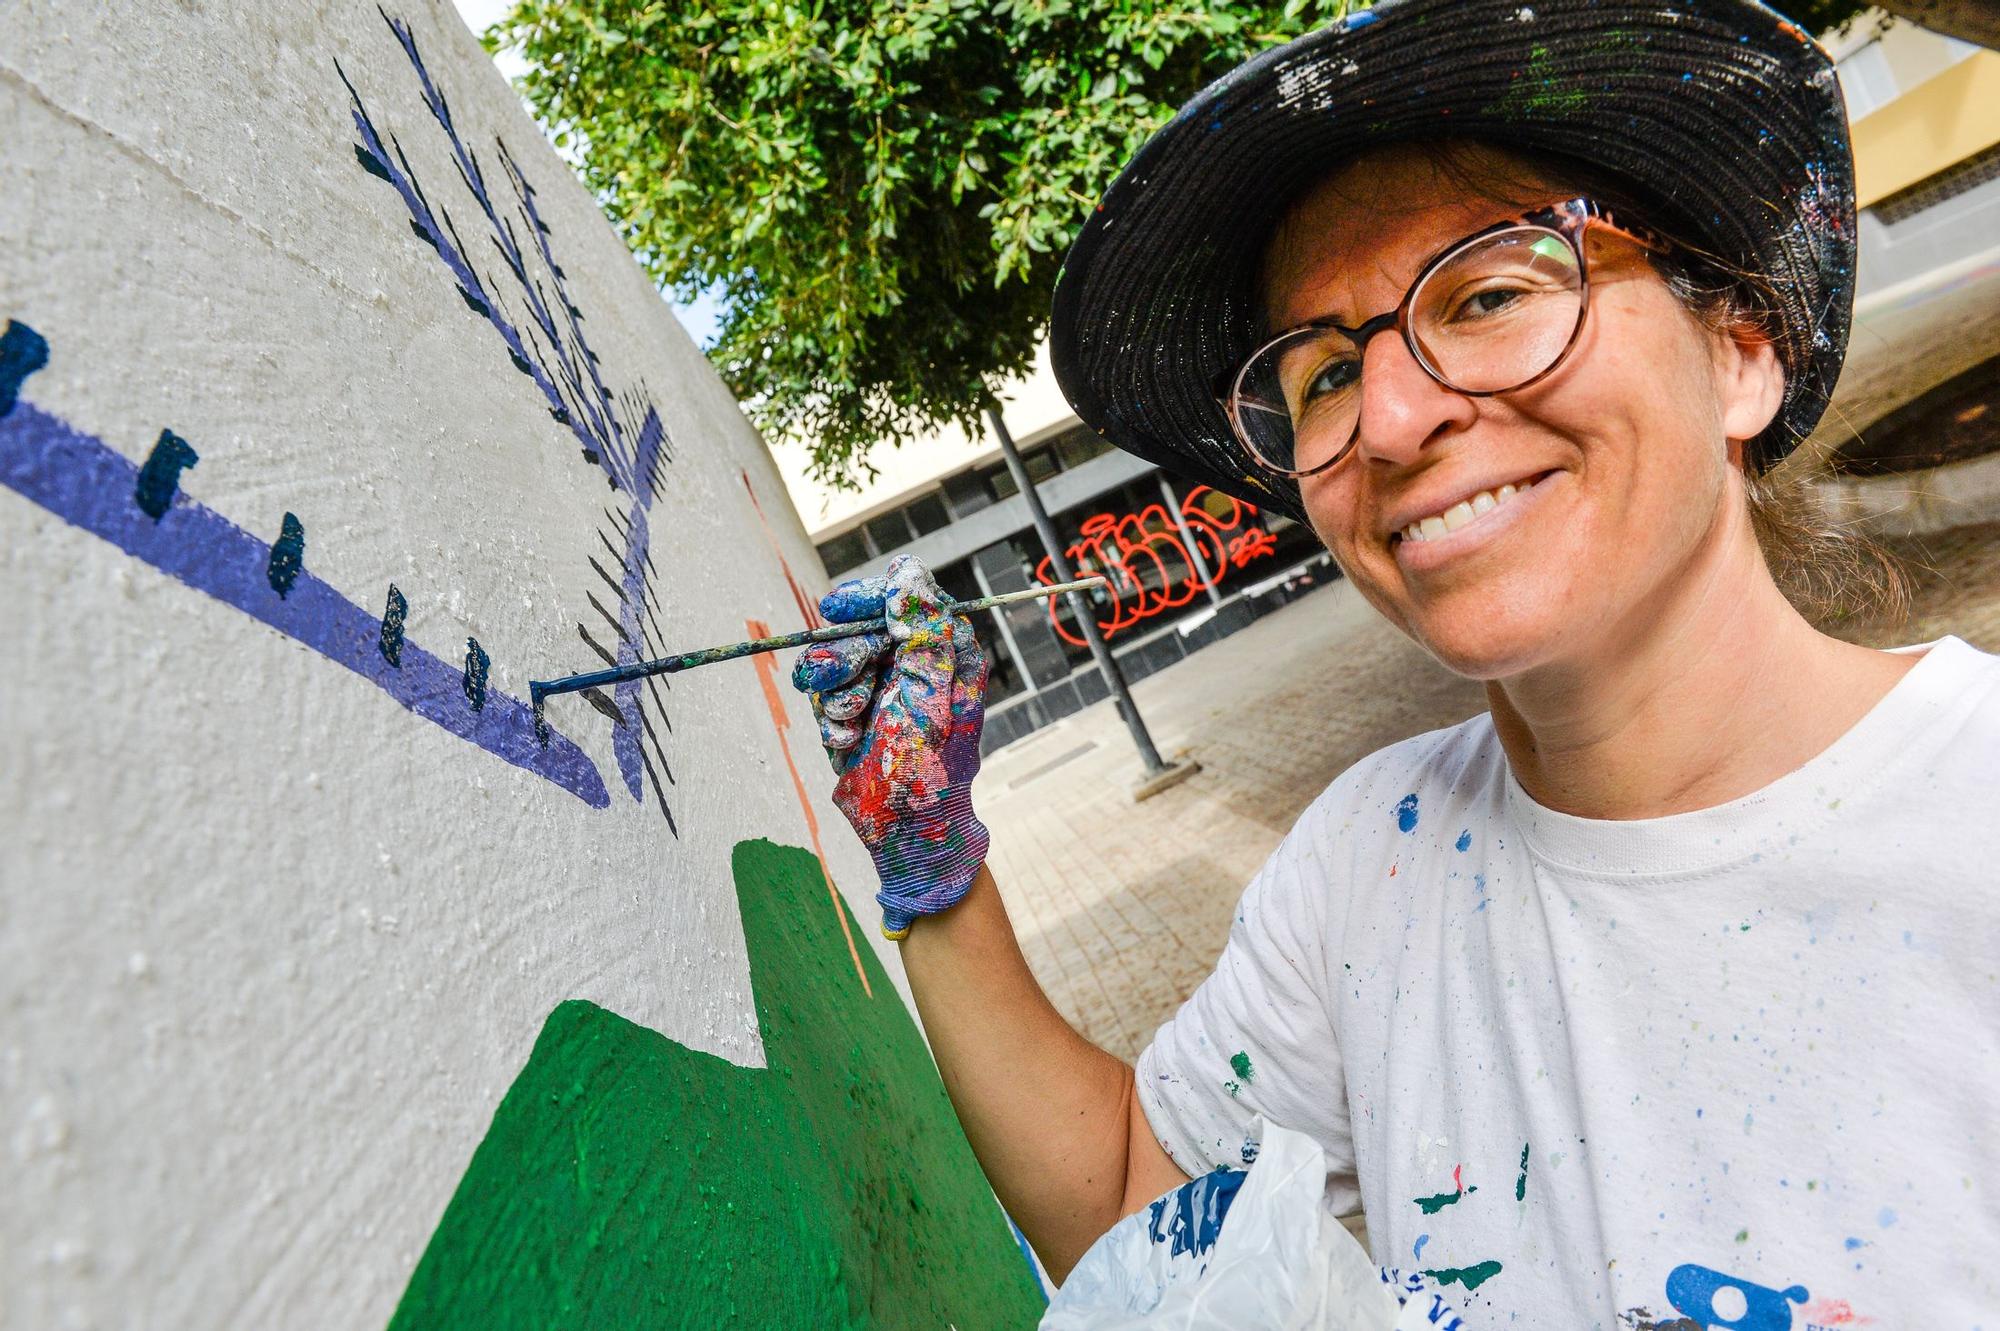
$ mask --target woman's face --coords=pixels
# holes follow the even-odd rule
[[[1492,681],[1550,664],[1580,664],[1612,651],[1667,611],[1718,548],[1749,536],[1733,442],[1752,438],[1775,416],[1783,378],[1768,343],[1713,333],[1686,311],[1631,241],[1594,227],[1586,244],[1591,290],[1588,317],[1570,356],[1556,372],[1530,387],[1493,397],[1470,398],[1429,379],[1394,332],[1375,337],[1364,353],[1359,430],[1353,451],[1329,470],[1300,482],[1313,527],[1366,598],[1454,672]],[[1349,326],[1396,306],[1428,257],[1466,234],[1576,193],[1538,179],[1495,150],[1470,149],[1461,160],[1497,180],[1518,182],[1518,198],[1498,200],[1470,193],[1421,153],[1398,149],[1364,158],[1325,183],[1289,213],[1266,260],[1265,298],[1274,330],[1329,316]],[[1402,533],[1429,518],[1431,538],[1410,540]]]

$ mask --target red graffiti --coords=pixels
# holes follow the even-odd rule
[[[1178,524],[1162,501],[1121,516],[1101,512],[1083,521],[1079,539],[1066,551],[1079,577],[1102,573],[1109,581],[1108,603],[1099,607],[1098,626],[1107,640],[1139,623],[1189,603],[1220,582],[1228,572],[1275,553],[1276,538],[1256,521],[1257,507],[1204,486],[1193,489],[1182,498]],[[1064,641],[1079,647],[1087,644],[1060,619],[1057,600],[1049,602],[1053,628]],[[1059,582],[1046,557],[1036,566],[1035,575],[1045,586]]]

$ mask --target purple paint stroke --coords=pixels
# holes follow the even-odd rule
[[[660,458],[664,430],[656,413],[649,410],[639,436],[636,462],[640,479],[629,514],[629,530],[621,575],[620,640],[617,646],[618,664],[628,664],[638,659],[637,645],[642,639],[640,612],[646,593],[643,556],[650,543],[648,515],[651,500],[653,472]],[[640,680],[621,682],[614,691],[615,702],[626,723],[613,729],[614,754],[629,792],[636,801],[642,797],[641,776],[643,760],[639,736]]]
[[[398,670],[378,650],[382,622],[305,569],[283,598],[266,581],[272,547],[180,492],[158,521],[141,511],[135,499],[138,467],[102,441],[23,400],[0,420],[0,483],[183,583],[236,608],[370,681],[410,711],[602,809],[610,797],[595,765],[572,740],[556,733],[542,746],[528,705],[498,692],[488,693],[485,707],[474,711],[461,691],[464,671],[405,641]]]
[[[476,154],[466,147],[455,125],[448,100],[436,89],[408,25],[383,13],[383,18],[403,48],[421,85],[424,102],[446,137],[459,178],[488,221],[492,243],[518,284],[538,336],[532,343],[502,311],[496,297],[475,268],[447,212],[431,205],[393,133],[386,143],[344,69],[335,66],[350,95],[352,116],[369,169],[397,189],[418,235],[437,252],[464,292],[494,327],[516,363],[540,388],[557,420],[568,426],[617,488],[629,489],[635,486],[635,467],[624,443],[614,398],[605,388],[545,237],[546,229],[532,203],[533,192],[501,143],[499,149],[525,223],[547,268],[565,318],[558,324],[540,283],[531,277],[511,218],[503,218],[494,204]]]

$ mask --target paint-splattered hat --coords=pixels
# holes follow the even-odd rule
[[[1780,416],[1751,446],[1751,465],[1762,469],[1786,455],[1820,418],[1844,357],[1851,315],[1855,246],[1853,166],[1843,101],[1830,60],[1808,34],[1756,0],[1529,0],[1382,0],[1375,7],[1253,58],[1203,90],[1141,148],[1107,192],[1071,249],[1055,290],[1050,349],[1057,379],[1080,418],[1122,448],[1250,501],[1304,518],[1297,483],[1259,469],[1232,432],[1215,390],[1268,333],[1260,325],[1254,287],[1262,250],[1284,208],[1346,158],[1396,142],[1452,136],[1577,160],[1627,184],[1653,205],[1646,220],[1765,280],[1774,299],[1787,388]]]

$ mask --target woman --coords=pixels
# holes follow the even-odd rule
[[[1077,1038],[1040,994],[1012,937],[970,803],[984,663],[917,564],[828,598],[831,617],[890,613],[893,639],[807,657],[798,681],[817,695],[845,809],[882,869],[884,913],[966,1132],[1002,1199],[1058,1277],[1115,1220],[1190,1176],[1238,1163],[1253,1114],[1311,1134],[1326,1151],[1335,1201],[1364,1203],[1376,1260],[1429,1271],[1464,1306],[1542,1326],[1649,1326],[1992,1325],[2000,1300],[2000,1207],[1984,1178],[2000,1133],[2000,980],[1991,953],[2000,936],[2000,662],[1955,641],[1878,653],[1819,634],[1785,598],[1758,539],[1786,526],[1765,474],[1821,415],[1846,345],[1854,252],[1851,154],[1833,70],[1807,36],[1752,0],[1616,3],[1401,0],[1256,58],[1198,96],[1127,168],[1075,244],[1056,295],[1052,358],[1078,414],[1121,447],[1308,521],[1364,597],[1451,670],[1486,682],[1491,713],[1383,750],[1346,772],[1310,807],[1247,891],[1219,966],[1131,1069]],[[1347,705],[1330,661],[1325,705]]]

